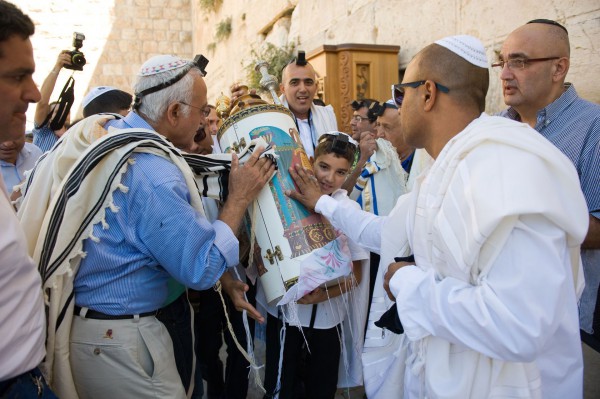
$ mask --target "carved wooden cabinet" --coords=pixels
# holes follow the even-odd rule
[[[353,111],[349,104],[356,99],[370,98],[380,101],[386,101],[391,98],[391,85],[398,82],[398,60],[399,46],[386,45],[350,44],[324,45],[308,53],[306,58],[314,67],[317,73],[319,82],[318,96],[327,104],[333,105],[336,113],[338,127],[341,131],[350,132],[350,122]]]

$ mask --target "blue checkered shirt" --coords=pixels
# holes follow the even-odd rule
[[[600,219],[600,105],[581,99],[572,84],[567,83],[565,92],[556,100],[544,108],[538,111],[535,129],[550,141],[568,157],[574,164],[578,173],[582,190],[587,202],[590,213],[595,217]],[[583,330],[589,333],[593,333],[592,326],[594,312],[600,280],[600,250],[581,250],[586,286],[580,301],[580,325]],[[499,114],[514,120],[520,120],[519,114],[512,107]]]

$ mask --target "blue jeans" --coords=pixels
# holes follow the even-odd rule
[[[50,389],[37,366],[36,368],[28,372],[24,373],[9,380],[0,382],[0,397],[8,399],[18,398],[21,399],[34,398],[57,399],[57,397]]]

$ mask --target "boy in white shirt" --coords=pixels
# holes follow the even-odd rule
[[[335,285],[327,288],[317,288],[300,299],[295,307],[294,316],[275,306],[267,306],[268,316],[266,338],[266,365],[265,378],[266,398],[274,397],[278,394],[279,399],[300,397],[333,399],[337,388],[339,364],[342,346],[342,336],[341,327],[348,309],[348,292],[360,283],[362,275],[361,260],[368,259],[368,252],[350,240],[348,240],[353,273]],[[360,205],[348,198],[346,190],[340,189],[350,170],[357,148],[356,142],[344,133],[334,132],[322,135],[315,150],[314,170],[316,179],[323,194],[327,194],[338,201],[346,201],[359,209]],[[288,324],[296,316],[300,326]],[[280,356],[282,340],[284,346],[281,361]],[[281,333],[283,325],[285,319],[285,334]]]

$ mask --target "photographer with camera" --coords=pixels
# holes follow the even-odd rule
[[[33,131],[34,138],[33,142],[37,146],[44,152],[48,152],[67,129],[63,126],[56,130],[52,130],[49,124],[42,126],[50,113],[54,114],[58,106],[57,102],[50,103],[50,99],[58,78],[60,71],[65,65],[69,65],[71,61],[71,57],[68,50],[63,50],[58,56],[56,63],[45,79],[40,89],[41,99],[37,104],[34,119],[34,127]],[[65,123],[68,123],[69,117]]]
[[[42,99],[38,102],[34,118],[34,127],[33,131],[34,139],[34,144],[40,148],[43,152],[49,151],[66,130],[69,123],[69,113],[73,98],[73,90],[72,86],[74,81],[70,78],[63,90],[58,101],[50,103],[50,99],[61,69],[65,68],[77,71],[82,71],[86,61],[83,53],[79,50],[83,45],[84,35],[75,31],[73,35],[73,44],[74,50],[63,50],[59,55],[55,65],[46,78],[43,83],[40,90]]]

